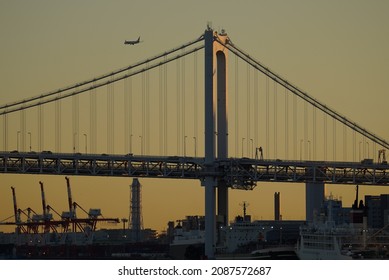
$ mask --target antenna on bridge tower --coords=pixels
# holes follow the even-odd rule
[[[212,30],[212,23],[213,22],[209,21],[207,23],[207,28],[208,32],[210,30]]]

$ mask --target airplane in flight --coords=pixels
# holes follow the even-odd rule
[[[137,44],[141,42],[140,39],[140,35],[137,40],[129,41],[125,40],[124,44],[133,45]]]

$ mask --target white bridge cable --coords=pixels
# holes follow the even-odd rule
[[[52,102],[63,99],[80,94],[87,91],[105,86],[111,84],[147,71],[163,65],[198,51],[205,47],[201,45],[189,50],[188,50],[173,57],[168,58],[165,60],[159,61],[149,65],[144,68],[138,69],[131,73],[118,76],[113,79],[105,80],[99,83],[92,84],[91,86],[78,89],[72,92],[62,93],[65,91],[58,91],[52,94],[42,95],[38,97],[14,103],[16,108],[13,108],[9,105],[5,105],[0,107],[0,115],[3,115],[34,107]],[[113,73],[119,73],[123,71],[119,72],[113,72],[105,76],[107,78],[113,76]],[[98,79],[93,79],[88,82],[94,82]],[[63,93],[60,95],[53,96],[54,94],[58,94]],[[32,103],[28,104],[27,103],[33,101],[37,101]],[[77,85],[71,89],[79,87]],[[42,99],[48,97],[52,97],[48,99]],[[20,105],[20,107],[16,107],[15,105]],[[128,70],[130,68],[126,68],[124,70]],[[151,59],[147,60],[151,62]],[[134,68],[133,66],[130,67]]]
[[[51,97],[50,102],[58,99],[58,97],[52,97],[68,91],[102,80],[103,80],[126,71],[130,70],[172,54],[184,48],[186,48],[199,42],[204,40],[202,35],[196,39],[189,42],[180,46],[164,52],[155,56],[141,61],[134,64],[94,78],[62,88],[43,94],[11,103],[2,105],[0,107],[0,115],[21,110],[27,108],[34,107],[29,105],[24,105],[24,104],[43,99]],[[96,85],[102,86],[108,84],[106,83]],[[18,106],[18,105],[22,105],[16,109],[12,108]],[[40,105],[37,101],[34,106]],[[92,89],[92,87],[89,87],[88,90]],[[184,55],[188,54],[186,51]],[[180,57],[176,57],[176,59]],[[145,71],[150,69],[146,69]]]
[[[240,49],[230,41],[227,45],[216,38],[214,39],[223,46],[250,65],[264,74],[293,93],[312,105],[343,124],[363,135],[375,143],[389,150],[389,143],[385,140],[381,138],[354,122],[353,122],[346,117],[340,114],[334,110],[323,104],[300,89],[269,69],[259,62],[251,57],[242,50]]]

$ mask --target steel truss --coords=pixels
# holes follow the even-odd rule
[[[118,155],[108,155],[36,153],[1,152],[0,157],[0,173],[30,174],[100,176],[131,177],[166,178],[177,179],[197,179],[202,180],[207,176],[212,176],[223,179],[230,188],[249,190],[254,188],[259,181],[268,182],[322,182],[326,184],[348,184],[389,185],[389,165],[372,163],[368,164],[348,162],[302,161],[262,160],[232,158],[221,160],[216,159],[214,166],[204,165],[204,158],[170,156],[164,157],[160,156]]]

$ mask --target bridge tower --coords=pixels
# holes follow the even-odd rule
[[[204,34],[205,48],[205,164],[210,172],[216,171],[215,160],[217,151],[217,159],[226,159],[228,156],[228,128],[227,93],[227,57],[228,53],[226,48],[215,40],[216,38],[223,43],[227,43],[229,39],[226,33],[223,31],[219,34],[208,27]],[[205,176],[202,183],[205,188],[205,253],[208,258],[213,258],[216,238],[216,188],[217,190],[217,214],[220,219],[218,225],[227,225],[228,221],[228,187],[226,183],[223,179],[212,176]]]

